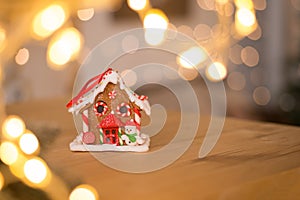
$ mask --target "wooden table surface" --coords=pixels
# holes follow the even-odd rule
[[[101,200],[116,199],[142,199],[146,200],[159,199],[267,199],[300,199],[300,127],[296,127],[271,123],[241,120],[232,118],[226,118],[225,125],[221,137],[212,152],[205,159],[198,159],[199,148],[207,129],[209,118],[201,116],[201,122],[195,140],[186,152],[175,162],[169,166],[157,171],[139,174],[126,173],[109,168],[97,160],[89,153],[78,153],[70,152],[68,146],[77,134],[74,125],[72,115],[64,108],[68,98],[61,98],[52,100],[31,102],[12,105],[7,108],[9,114],[18,114],[29,124],[39,123],[59,127],[61,132],[44,152],[42,156],[53,170],[67,181],[90,184],[96,188]],[[178,128],[179,113],[169,112],[166,127],[158,134],[152,137],[151,145],[153,146],[152,151],[166,145],[173,138],[168,133]]]

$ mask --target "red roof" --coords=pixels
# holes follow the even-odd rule
[[[79,99],[85,94],[91,90],[99,83],[100,83],[103,78],[107,73],[111,73],[112,69],[113,68],[108,68],[105,72],[101,74],[94,77],[87,82],[80,91],[77,96],[70,100],[66,106],[68,108],[72,107],[75,104],[77,104]]]
[[[101,128],[110,128],[124,126],[124,124],[116,117],[114,116],[116,115],[110,114],[108,115],[99,123],[98,127]]]

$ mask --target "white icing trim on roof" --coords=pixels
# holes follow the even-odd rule
[[[131,89],[126,86],[122,79],[116,71],[110,70],[112,71],[107,72],[102,78],[102,79],[99,84],[98,84],[89,92],[79,99],[79,103],[75,103],[72,107],[70,107],[68,111],[76,114],[85,106],[89,104],[92,104],[95,98],[99,93],[103,92],[109,82],[115,84],[119,83],[120,87],[120,89],[125,91],[130,101],[133,102],[143,110],[144,110],[147,115],[150,115],[151,111],[151,108],[149,103],[147,99],[142,100],[138,98],[138,95],[134,93]]]

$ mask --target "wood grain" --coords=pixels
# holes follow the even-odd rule
[[[141,198],[146,200],[155,199],[263,199],[295,199],[299,198],[300,178],[300,127],[296,127],[271,123],[251,121],[230,118],[226,118],[225,125],[220,139],[211,153],[205,159],[198,159],[198,153],[209,123],[209,117],[201,116],[199,129],[193,143],[183,155],[171,165],[157,171],[139,174],[126,173],[109,168],[96,159],[89,153],[76,153],[69,151],[68,145],[77,134],[75,128],[72,117],[65,108],[66,98],[32,102],[8,106],[8,114],[20,114],[28,123],[46,123],[54,124],[61,129],[61,133],[51,145],[44,157],[51,168],[60,174],[66,179],[90,184],[98,190],[101,199],[136,199]],[[180,114],[176,112],[168,112],[167,122],[159,134],[152,137],[151,146],[151,151],[157,150],[170,142],[176,132],[180,118]]]

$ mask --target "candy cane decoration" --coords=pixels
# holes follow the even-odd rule
[[[135,106],[134,111],[134,121],[136,124],[137,130],[140,131],[141,119],[141,114],[139,110],[139,108],[138,110]]]
[[[84,110],[82,114],[83,128],[82,142],[86,144],[90,144],[94,143],[95,139],[95,136],[93,132],[89,132],[89,128],[88,115],[88,110]]]
[[[122,136],[121,129],[120,127],[118,130],[119,143],[122,147],[123,145],[123,141],[121,137]]]
[[[102,128],[98,129],[100,130],[100,144],[103,144],[103,132]]]
[[[83,133],[89,132],[88,131],[89,127],[88,116],[88,110],[84,110],[82,114],[83,128]]]

